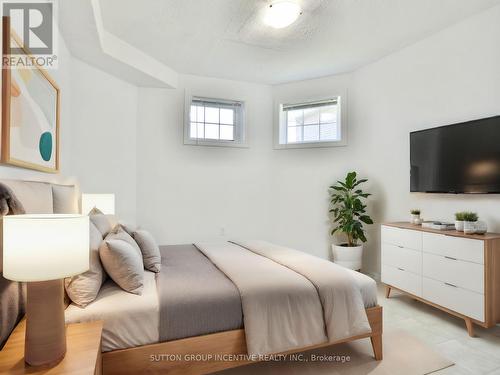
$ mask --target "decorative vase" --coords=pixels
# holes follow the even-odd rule
[[[464,221],[464,233],[467,234],[474,234],[476,230],[476,224],[477,222],[468,221]]]
[[[360,270],[362,266],[363,245],[356,246],[352,247],[348,247],[347,244],[342,244],[338,245],[332,245],[332,250],[333,258],[335,263],[347,268],[354,270]]]
[[[418,225],[422,223],[421,219],[420,218],[420,214],[412,214],[411,216],[412,218],[411,223],[414,224]]]
[[[480,221],[479,221],[475,223],[475,233],[478,234],[485,234],[487,231],[487,226],[486,222]]]
[[[463,232],[464,230],[464,221],[462,221],[456,220],[455,223],[455,229],[458,231]]]

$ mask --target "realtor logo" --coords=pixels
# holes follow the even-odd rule
[[[11,32],[10,57],[14,56],[18,59],[11,62],[18,61],[15,65],[19,67],[21,56],[28,63],[28,59],[45,68],[54,68],[57,60],[56,48],[57,40],[57,36],[55,32],[55,4],[53,0],[32,0],[28,1],[14,0],[2,0],[2,6],[3,16],[10,17]],[[29,64],[24,64],[26,68],[30,68]]]

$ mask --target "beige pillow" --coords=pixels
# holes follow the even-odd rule
[[[56,185],[52,185],[53,205],[53,209],[54,213],[72,214],[76,214],[79,212],[77,195],[77,191],[75,185]]]
[[[65,279],[65,286],[67,294],[74,303],[82,307],[86,306],[95,299],[102,285],[106,278],[106,274],[101,263],[99,252],[99,248],[104,238],[94,224],[90,223],[89,225],[90,235],[90,255],[89,270],[82,274]]]
[[[93,214],[95,215],[89,215],[89,218],[92,223],[98,228],[101,233],[103,237],[106,237],[118,223],[118,222],[117,218],[113,215],[97,214]]]
[[[159,248],[155,240],[151,234],[147,230],[139,229],[133,232],[133,238],[137,243],[142,253],[143,260],[145,269],[155,272],[160,272],[161,268],[161,257]]]
[[[117,228],[106,236],[99,249],[99,253],[103,266],[107,273],[113,280],[117,284],[123,289],[128,292],[136,294],[142,294],[144,277],[144,268],[141,251],[133,239],[119,225]]]

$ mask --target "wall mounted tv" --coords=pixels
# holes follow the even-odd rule
[[[445,193],[500,193],[500,116],[444,126],[410,133],[410,157],[411,169],[410,188],[411,192]]]

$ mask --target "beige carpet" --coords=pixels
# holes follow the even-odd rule
[[[412,375],[424,375],[450,366],[454,364],[441,356],[416,338],[401,329],[384,333],[384,360],[375,362],[369,338],[360,340],[356,342],[329,347],[306,352],[303,358],[292,361],[283,361],[259,363],[222,371],[216,374],[222,375],[285,374],[299,374],[303,375],[314,374],[342,375],[346,374],[359,375],[367,374],[376,375],[393,375],[397,374]],[[344,356],[344,364],[335,359],[323,357],[318,360],[313,361],[312,355]],[[351,357],[349,361],[345,360],[347,356]]]

